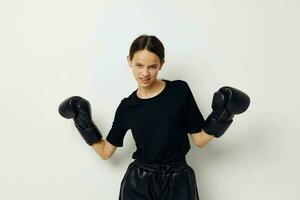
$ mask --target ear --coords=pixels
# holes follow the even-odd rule
[[[159,71],[160,70],[161,70],[162,67],[165,62],[165,60],[162,61]]]
[[[127,61],[130,68],[131,66],[131,62],[129,56],[127,56]]]

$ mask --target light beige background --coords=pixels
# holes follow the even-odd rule
[[[118,149],[110,160],[103,161],[83,140],[75,128],[72,120],[63,119],[57,112],[59,103],[69,96],[78,95],[90,100],[94,121],[105,137],[111,127],[115,111],[122,98],[128,96],[137,86],[126,60],[131,42],[142,33],[157,35],[164,44],[166,49],[166,62],[158,78],[186,80],[190,86],[200,109],[205,118],[210,114],[213,93],[222,86],[229,85],[245,91],[251,98],[251,104],[247,112],[235,117],[232,125],[222,138],[214,140],[206,147],[202,149],[195,147],[190,137],[191,149],[187,156],[188,161],[195,171],[201,200],[266,200],[299,199],[299,149],[299,90],[300,2],[293,0],[251,0],[153,1],[91,1],[57,0],[49,1],[39,0],[13,0],[0,2],[0,93],[1,97],[0,184],[0,199],[45,200],[73,200],[94,199],[117,200],[120,184],[135,148],[134,142],[130,129],[124,140],[124,147]]]

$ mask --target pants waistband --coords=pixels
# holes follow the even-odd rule
[[[139,160],[135,160],[134,162],[136,165],[137,166],[148,171],[157,172],[171,172],[180,171],[186,168],[188,165],[186,161],[186,159],[184,159],[179,161],[168,163],[163,164],[165,163],[160,164],[156,163],[145,163]]]

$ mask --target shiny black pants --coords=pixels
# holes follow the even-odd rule
[[[198,192],[194,170],[186,163],[186,160],[179,161],[174,163],[162,164],[151,164],[143,163],[135,159],[132,163],[130,163],[124,176],[121,183],[119,196],[119,200],[199,200]]]

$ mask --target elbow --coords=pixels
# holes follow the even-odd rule
[[[101,140],[101,141],[94,144],[92,146],[95,151],[102,159],[102,160],[106,160],[109,159],[110,156],[107,155],[104,150],[104,144],[105,146],[104,142],[105,144],[104,140]]]
[[[203,148],[207,145],[205,144],[199,143],[198,142],[197,147],[202,148]]]
[[[101,157],[103,161],[104,160],[108,160],[108,158],[106,157]]]
[[[111,156],[110,154],[109,156],[107,152],[106,154],[103,150],[101,154],[102,155],[100,155],[103,160],[108,160]]]
[[[199,148],[203,148],[207,146],[209,142],[201,144],[198,145]]]
[[[207,146],[215,137],[214,135],[207,134],[203,129],[200,135],[201,137],[198,138],[198,143],[197,145],[199,148],[203,148]]]
[[[107,160],[108,159],[105,155],[101,154],[99,154],[102,159],[103,160]]]
[[[197,145],[199,148],[203,148],[207,146],[210,141],[206,141],[208,140],[204,141],[206,140],[201,141],[203,140],[199,141]]]
[[[107,160],[111,157],[109,156],[103,155],[100,157],[104,160]]]

